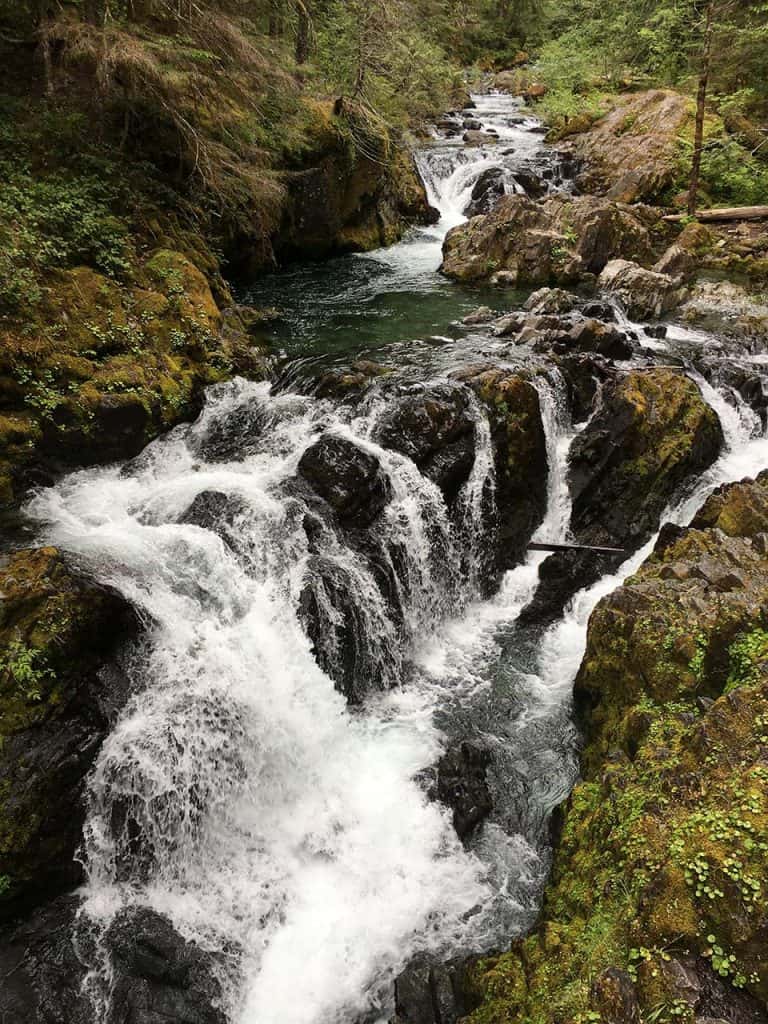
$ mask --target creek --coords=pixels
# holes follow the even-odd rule
[[[450,371],[479,360],[519,366],[508,341],[458,321],[482,302],[501,312],[521,303],[518,292],[459,287],[438,275],[442,238],[461,219],[481,174],[497,168],[507,191],[516,190],[515,171],[534,168],[550,188],[571,188],[563,167],[516,99],[481,95],[471,115],[498,133],[498,144],[472,148],[442,132],[418,154],[419,168],[441,220],[385,251],[290,269],[257,282],[247,299],[282,309],[280,387],[240,379],[211,388],[198,422],[176,428],[127,464],[74,473],[33,498],[30,508],[49,542],[67,549],[95,578],[125,594],[145,616],[148,635],[127,661],[134,694],[100,753],[91,781],[83,857],[88,872],[82,914],[99,934],[125,905],[146,905],[168,916],[180,933],[214,955],[231,1021],[241,1024],[326,1024],[390,1018],[393,981],[416,953],[443,958],[505,946],[535,920],[550,864],[550,818],[578,778],[578,733],[572,717],[571,687],[583,653],[589,614],[599,600],[640,564],[654,542],[570,602],[562,619],[547,627],[517,624],[536,587],[543,554],[533,554],[505,574],[498,591],[488,598],[484,585],[484,521],[496,485],[488,415],[471,393],[465,398],[473,426],[473,465],[451,516],[439,490],[409,458],[378,443],[389,391],[374,384],[354,406],[318,395],[308,384],[320,368],[374,358],[404,390],[446,384]],[[358,548],[324,522],[295,480],[304,452],[329,433],[373,456],[389,483],[388,501],[366,537],[396,588],[396,612]],[[759,420],[727,385],[713,386],[691,369],[691,356],[713,339],[673,324],[662,342],[627,323],[646,350],[683,361],[720,417],[727,441],[718,463],[673,502],[664,518],[685,523],[712,488],[768,466],[768,443]],[[445,808],[425,795],[429,771],[446,748],[468,739],[489,751],[493,811],[463,846]],[[568,447],[584,424],[571,423],[564,382],[553,372],[536,378],[546,439],[548,471],[546,514],[534,539],[555,542],[569,539]],[[110,1021],[110,968],[95,956],[88,979],[96,1021]],[[355,653],[352,706],[333,684],[350,666],[337,638],[352,630]],[[321,667],[305,627],[309,598],[325,639]],[[353,617],[343,623],[331,582],[345,594]]]

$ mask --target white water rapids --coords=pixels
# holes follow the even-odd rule
[[[475,404],[475,467],[462,495],[460,527],[451,524],[441,494],[406,457],[381,448],[371,438],[383,405],[375,396],[353,414],[314,398],[238,380],[212,389],[199,422],[172,430],[127,466],[92,469],[71,475],[34,498],[29,511],[45,525],[45,539],[70,551],[97,579],[126,595],[146,616],[149,636],[128,664],[136,692],[104,746],[92,777],[84,854],[88,874],[84,913],[103,928],[125,905],[147,905],[168,916],[180,933],[221,956],[228,1015],[235,1024],[345,1024],[389,1012],[392,980],[416,951],[443,956],[499,945],[529,926],[537,910],[548,865],[547,818],[577,778],[577,735],[569,714],[572,682],[583,653],[589,612],[648,554],[640,551],[616,575],[577,595],[562,620],[542,635],[520,636],[514,622],[535,591],[540,554],[508,573],[493,601],[478,601],[478,558],[467,557],[467,540],[482,541],[482,504],[494,487],[488,420]],[[393,487],[379,530],[383,550],[397,550],[403,622],[394,620],[371,573],[331,530],[308,542],[305,500],[292,486],[301,456],[311,443],[327,432],[351,439],[378,458]],[[344,578],[366,643],[369,700],[352,711],[316,661],[298,611],[308,572],[317,550]],[[460,734],[464,722],[492,748],[495,812],[467,850],[457,840],[446,808],[428,800],[417,776],[439,758],[447,733]],[[444,221],[383,254],[403,278],[435,271],[445,230],[460,219],[476,178],[497,157],[448,142],[421,156],[422,171]],[[757,420],[699,380],[728,436],[724,456],[667,515],[684,523],[713,487],[768,466],[768,445]],[[547,513],[536,539],[562,542],[568,535],[567,452],[576,431],[568,418],[562,383],[554,377],[537,381],[547,437],[549,472]],[[519,147],[541,145],[523,126],[507,123],[519,110],[513,100],[482,99],[478,115]],[[221,458],[207,455],[211,437],[241,430],[244,424],[259,426],[258,443]],[[110,971],[96,962],[89,980],[99,1021],[109,1021]],[[214,523],[188,514],[197,498],[224,495]],[[336,611],[323,605],[332,626]]]

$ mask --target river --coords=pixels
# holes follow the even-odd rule
[[[96,578],[124,593],[145,615],[148,636],[129,658],[135,694],[103,748],[91,780],[84,852],[87,876],[83,914],[99,932],[124,905],[145,904],[167,915],[182,934],[216,955],[230,1019],[238,1024],[338,1024],[390,1017],[393,980],[416,952],[442,957],[500,947],[532,926],[549,868],[549,818],[577,778],[578,735],[571,716],[571,690],[593,605],[641,563],[651,545],[611,576],[577,595],[560,621],[546,629],[516,625],[537,584],[539,553],[507,573],[495,597],[481,597],[482,502],[494,486],[489,426],[479,403],[472,403],[475,457],[457,523],[448,516],[441,493],[410,461],[374,440],[387,400],[375,387],[358,406],[340,405],[303,386],[318,367],[366,357],[394,370],[404,385],[445,380],[449,371],[481,357],[514,361],[508,342],[459,320],[482,302],[502,312],[520,303],[519,292],[460,287],[439,276],[441,244],[448,229],[461,221],[479,175],[497,167],[511,191],[519,168],[546,169],[551,188],[571,188],[555,155],[545,147],[537,123],[510,97],[480,95],[471,114],[499,134],[498,144],[475,149],[441,133],[418,154],[419,169],[442,220],[384,251],[289,269],[254,284],[248,300],[283,310],[276,343],[284,352],[280,388],[239,380],[213,387],[198,422],[176,428],[128,464],[77,472],[36,496],[30,507],[49,541],[68,549]],[[380,461],[392,493],[372,536],[398,579],[400,614],[395,617],[367,565],[330,529],[307,536],[308,506],[293,484],[302,454],[327,433],[349,439]],[[490,751],[494,812],[465,847],[458,839],[445,809],[425,797],[424,774],[450,744],[469,738]],[[759,419],[728,390],[697,379],[722,420],[727,446],[717,464],[671,506],[666,517],[684,523],[714,486],[768,466],[768,445]],[[340,613],[312,569],[320,560],[340,579],[354,611],[360,705],[351,708],[315,657],[300,611],[308,585],[332,635]],[[546,435],[549,472],[546,516],[535,539],[568,539],[567,448],[582,425],[570,422],[563,383],[552,374],[537,379]],[[662,342],[631,324],[647,348],[685,359],[709,338],[675,326]],[[110,970],[96,957],[89,978],[96,1021],[110,1020]],[[327,648],[327,663],[344,654]]]

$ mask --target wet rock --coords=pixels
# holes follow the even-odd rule
[[[681,303],[685,294],[677,281],[664,274],[644,269],[634,262],[616,259],[608,263],[600,274],[599,287],[615,296],[621,301],[629,315],[638,318],[650,318],[659,317],[673,309]]]
[[[376,456],[344,437],[327,433],[305,450],[299,462],[298,473],[321,498],[325,500],[342,520],[362,526],[369,525],[382,511],[389,499],[389,484]]]
[[[434,795],[441,802],[452,809],[454,828],[461,839],[466,840],[493,810],[493,804],[487,780],[487,771],[491,761],[491,752],[465,740],[447,752],[438,763]]]
[[[380,645],[380,637],[372,636],[361,607],[356,598],[357,590],[347,568],[341,563],[327,556],[315,555],[307,561],[305,582],[300,595],[298,613],[305,630],[313,645],[315,658],[320,666],[334,681],[338,690],[344,694],[350,704],[360,704],[371,690],[384,688],[391,679],[397,664],[395,652]],[[380,580],[379,584],[386,598],[392,618],[396,620],[400,611],[394,581]]]
[[[614,322],[616,318],[616,309],[611,303],[597,300],[591,300],[581,305],[581,310],[584,316],[600,320],[604,322]]]
[[[610,359],[621,361],[631,358],[635,352],[635,347],[624,333],[611,324],[606,324],[596,319],[579,320],[568,332],[568,348],[572,348],[582,352],[593,352]]]
[[[454,385],[417,388],[414,393],[400,398],[378,423],[375,433],[376,440],[385,447],[398,451],[412,459],[424,474],[441,488],[447,501],[452,501],[471,472],[474,462],[474,420],[470,407],[467,389]]]
[[[257,452],[262,438],[275,418],[262,403],[247,399],[235,407],[221,412],[194,425],[188,435],[188,444],[195,456],[207,462],[216,463],[241,460]]]
[[[489,212],[498,201],[506,193],[504,172],[498,168],[490,168],[481,174],[472,190],[470,202],[464,212],[467,217],[472,217]]]
[[[517,564],[525,545],[543,517],[546,501],[547,456],[538,393],[532,384],[510,370],[497,367],[470,368],[455,375],[473,388],[488,410],[496,476],[495,502],[497,511],[496,520],[489,532],[487,549],[489,560],[488,582],[492,587],[496,571]]]
[[[469,973],[471,962],[467,960],[460,960],[443,963],[431,963],[424,958],[416,958],[398,978],[395,985],[395,1016],[393,1024],[456,1024],[480,1005],[480,1000],[473,990]]]
[[[524,196],[508,195],[501,199],[490,213],[475,218],[449,232],[444,243],[442,271],[448,276],[460,280],[479,280],[492,277],[497,281],[505,273],[505,283],[530,284],[569,283],[600,273],[611,259],[624,256],[651,258],[649,227],[658,215],[643,208],[634,208],[588,196],[571,199],[556,195],[537,203]]]
[[[580,423],[589,418],[593,411],[596,397],[605,382],[614,376],[612,367],[605,359],[590,353],[569,352],[555,357],[555,362],[567,382],[569,403],[574,423]]]
[[[527,168],[517,168],[514,173],[515,180],[522,189],[526,195],[533,199],[538,199],[545,195],[548,191],[548,186],[536,172]]]
[[[490,133],[476,130],[464,132],[463,140],[467,146],[481,146],[490,144],[494,144],[498,142],[498,137]]]
[[[573,443],[570,458],[570,477],[573,500],[572,530],[581,542],[621,547],[638,545],[652,534],[668,501],[687,478],[704,470],[716,460],[723,443],[722,429],[716,414],[704,401],[696,385],[684,375],[667,369],[628,373],[604,389],[600,410]]]
[[[87,928],[78,926],[76,915],[80,902],[78,896],[63,896],[33,913],[28,920],[0,936],[0,973],[4,979],[0,991],[0,1020],[15,1024],[95,1024],[93,1009],[87,996],[82,990],[88,954],[93,952],[93,944]]]
[[[496,317],[496,313],[487,306],[480,306],[461,320],[464,325],[471,326],[488,323]]]
[[[0,571],[0,778],[0,875],[5,882],[0,900],[0,919],[22,911],[81,881],[83,867],[73,859],[80,840],[85,811],[83,800],[85,781],[104,738],[129,695],[129,683],[115,658],[122,643],[138,636],[138,618],[124,599],[89,582],[69,565],[57,548],[44,548],[14,553]]]
[[[119,913],[108,930],[106,944],[110,951],[115,978],[112,994],[113,1013],[116,1020],[129,1021],[133,1024],[164,1024],[169,1021],[183,1021],[187,1024],[226,1024],[228,1017],[218,1006],[223,995],[210,955],[181,937],[167,918],[147,908],[130,908]]]
[[[524,309],[532,313],[559,314],[571,312],[580,302],[579,297],[570,292],[556,288],[542,288],[531,294],[524,305]]]
[[[463,127],[465,131],[483,131],[483,125],[479,120],[471,118],[466,118],[463,122],[462,128]]]
[[[239,496],[217,491],[202,491],[195,498],[191,504],[179,518],[179,523],[194,525],[211,531],[222,537],[230,547],[236,547],[232,533],[238,518],[247,510],[247,503]]]

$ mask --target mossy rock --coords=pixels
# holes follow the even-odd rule
[[[585,739],[582,761],[583,779],[570,796],[539,928],[510,951],[476,965],[475,983],[484,996],[483,1006],[467,1019],[474,1024],[519,1020],[539,1024],[635,1019],[671,1021],[718,1017],[731,1020],[765,1021],[768,998],[768,923],[763,909],[768,867],[768,550],[762,525],[768,510],[768,488],[764,478],[723,487],[702,508],[690,529],[665,529],[654,553],[626,584],[599,604],[590,621],[587,649],[575,688]],[[627,1016],[607,1016],[606,988],[599,979],[618,978]]]
[[[127,680],[116,671],[110,676],[103,672],[121,643],[138,635],[137,617],[122,598],[91,583],[70,568],[57,548],[43,548],[17,552],[5,561],[0,572],[0,917],[9,915],[81,879],[81,868],[73,860],[84,818],[83,783],[109,727],[108,719],[127,697]]]

